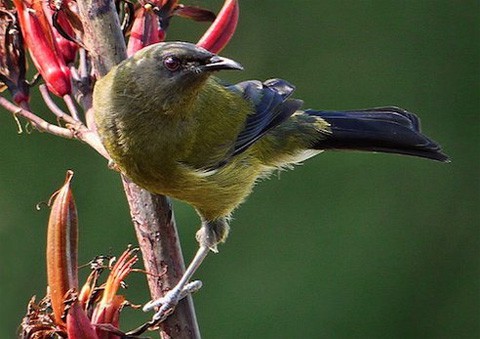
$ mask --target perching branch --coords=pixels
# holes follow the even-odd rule
[[[185,270],[184,262],[174,220],[171,205],[166,197],[152,194],[142,189],[135,184],[123,178],[123,183],[143,258],[146,270],[151,273],[147,277],[152,298],[156,299],[162,297],[164,292],[173,287]],[[85,32],[85,44],[92,58],[98,76],[105,75],[110,68],[126,58],[126,49],[118,18],[113,2],[106,0],[101,1],[83,0],[77,1]],[[161,336],[168,338],[201,338],[194,310],[192,298],[189,296],[181,301],[172,315],[159,325],[161,330]],[[166,264],[166,274],[162,274]]]

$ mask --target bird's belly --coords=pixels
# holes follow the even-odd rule
[[[258,173],[251,170],[240,173],[235,165],[226,166],[217,172],[209,175],[196,171],[182,165],[174,164],[164,164],[153,167],[149,166],[141,167],[137,162],[136,166],[127,166],[131,170],[126,173],[134,182],[153,193],[165,195],[188,203],[194,207],[205,218],[209,220],[213,220],[217,218],[227,216],[240,204],[251,191],[257,177]]]

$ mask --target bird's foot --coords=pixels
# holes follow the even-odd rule
[[[202,282],[198,280],[182,285],[178,284],[164,296],[156,300],[152,300],[146,303],[142,308],[145,313],[158,307],[158,309],[152,318],[152,323],[158,324],[162,322],[171,314],[172,314],[178,302],[187,296],[197,291],[202,287]]]
[[[136,334],[141,333],[147,328],[152,328],[166,319],[174,310],[179,301],[188,295],[195,292],[201,288],[202,284],[200,280],[189,282],[189,281],[197,269],[201,264],[209,252],[209,248],[201,245],[195,256],[183,275],[182,276],[175,287],[159,299],[150,301],[143,306],[143,311],[147,312],[154,309],[158,309],[151,320],[137,329],[128,333],[134,333]]]

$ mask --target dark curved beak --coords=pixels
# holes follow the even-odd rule
[[[235,61],[224,57],[222,57],[215,55],[208,60],[205,65],[202,65],[201,68],[202,70],[206,71],[231,70],[243,70],[243,69],[242,65]]]

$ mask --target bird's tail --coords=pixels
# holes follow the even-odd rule
[[[325,150],[330,149],[367,151],[393,153],[422,157],[444,162],[448,162],[449,158],[441,150],[438,144],[421,133],[419,119],[415,115],[397,107],[383,107],[377,108],[349,111],[321,111],[305,110],[306,114],[318,116],[330,123],[331,134],[326,138],[315,143],[313,148]]]

